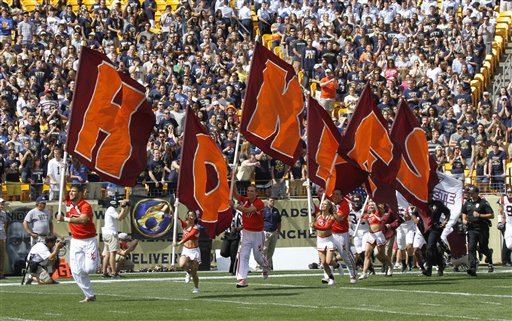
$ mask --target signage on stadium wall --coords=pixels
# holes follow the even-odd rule
[[[281,214],[282,220],[282,225],[276,252],[286,256],[287,248],[315,248],[317,234],[309,232],[307,205],[307,200],[281,200],[274,203]],[[21,223],[27,212],[36,205],[28,203],[10,203],[5,210],[10,214],[11,220],[7,225],[7,256],[5,264],[6,274],[11,274],[20,270],[22,265],[22,259],[30,249],[30,238],[23,228]],[[141,240],[135,250],[131,253],[130,258],[135,264],[135,270],[152,267],[159,265],[168,267],[171,263],[172,239],[162,239],[158,240]],[[100,253],[103,249],[103,245],[100,234],[101,228],[104,224],[105,209],[92,200],[91,205],[93,209],[95,223],[97,227]],[[494,249],[494,262],[500,262],[501,237],[498,230],[493,227],[491,230],[490,247]],[[69,228],[67,224],[54,222],[54,229],[56,234],[69,238]],[[496,226],[498,209],[497,204],[498,196],[487,196],[487,199],[495,211],[495,218],[492,226]],[[119,223],[120,232],[131,233],[131,227],[130,217]],[[213,240],[212,249],[217,251],[220,247],[222,234]],[[58,207],[56,203],[48,203],[47,207],[51,213],[56,214]],[[186,207],[180,206],[179,212],[183,218]],[[181,229],[178,223],[178,241],[181,237]],[[177,253],[181,253],[181,248],[177,248]],[[290,254],[290,259],[297,254]],[[296,253],[291,249],[289,253]]]

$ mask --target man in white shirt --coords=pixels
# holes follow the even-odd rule
[[[119,250],[118,229],[118,222],[123,220],[129,212],[128,207],[128,201],[124,200],[118,201],[116,196],[106,201],[108,203],[103,205],[110,205],[105,212],[105,220],[104,225],[102,228],[102,238],[105,246],[103,253],[103,263],[102,267],[103,277],[120,278],[116,266],[116,255]],[[116,209],[116,208],[121,205],[121,210],[119,214]],[[109,266],[111,270],[111,274],[108,273]]]
[[[59,239],[55,236],[47,236],[44,242],[39,242],[34,245],[27,256],[28,269],[22,284],[29,285],[35,280],[39,284],[56,284],[57,282],[52,279],[48,270],[52,267],[54,262],[57,258],[60,249],[64,246],[64,242]]]
[[[26,215],[24,219],[23,224],[25,230],[31,237],[31,245],[34,246],[38,242],[42,242],[48,236],[53,234],[53,228],[52,217],[47,208],[46,207],[47,199],[43,194],[36,199],[36,207],[29,211]]]
[[[62,150],[59,148],[55,148],[53,153],[54,157],[49,160],[47,167],[47,182],[50,186],[49,195],[49,200],[57,200],[59,195],[60,183],[61,179],[61,175],[64,174],[65,166],[64,161],[62,157]]]

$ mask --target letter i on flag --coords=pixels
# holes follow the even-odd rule
[[[429,155],[427,139],[424,131],[421,127],[417,119],[411,111],[406,102],[403,99],[400,104],[393,124],[390,133],[391,138],[402,146],[402,153],[400,167],[396,177],[395,186],[398,191],[412,204],[427,212],[428,194],[438,182],[438,178],[436,170],[437,165],[434,159]]]
[[[229,189],[227,164],[219,148],[199,121],[191,109],[187,107],[185,126],[177,191],[177,196],[180,202],[192,210],[201,212],[200,221],[208,235],[213,238],[223,232],[231,223],[232,211],[229,205]]]
[[[397,173],[400,167],[400,162],[401,148],[391,138],[388,132],[387,123],[378,109],[373,97],[370,86],[367,82],[360,97],[354,113],[342,138],[340,149],[344,158],[351,163],[369,174],[366,186],[368,192],[373,200],[379,203],[388,203],[393,209],[397,209],[395,189],[392,187]]]
[[[340,189],[344,195],[351,192],[365,181],[367,175],[362,171],[356,168],[341,157],[339,153],[339,147],[341,135],[337,129],[327,111],[319,105],[317,101],[309,96],[307,112],[307,173],[311,181],[325,189],[326,195],[331,196],[334,189]]]
[[[76,158],[83,164],[94,170],[105,180],[124,186],[134,186],[138,176],[147,166],[146,146],[151,132],[155,124],[155,116],[145,98],[145,88],[127,75],[118,72],[115,66],[106,56],[99,52],[82,46],[67,136],[66,150],[71,155]]]
[[[292,166],[301,153],[301,125],[303,116],[304,100],[298,78],[292,66],[282,60],[260,44],[256,42],[247,86],[241,122],[241,132],[246,139],[267,154]]]

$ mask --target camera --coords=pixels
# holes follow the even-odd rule
[[[117,192],[113,195],[115,196],[110,196],[100,200],[98,200],[98,205],[102,206],[103,208],[107,208],[111,206],[115,208],[117,208],[119,205],[120,204],[119,199],[119,195]]]

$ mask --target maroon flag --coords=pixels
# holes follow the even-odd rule
[[[307,173],[311,181],[325,189],[326,195],[331,196],[334,189],[340,189],[345,196],[366,181],[367,174],[352,165],[342,158],[339,153],[339,147],[341,135],[326,110],[320,106],[315,99],[309,97],[307,119]]]
[[[427,138],[417,119],[410,110],[406,102],[403,99],[400,105],[390,132],[391,138],[402,146],[401,165],[396,177],[395,186],[398,191],[412,204],[425,211],[427,211],[428,194],[438,182],[437,171],[436,173],[437,165],[430,155],[428,149]]]
[[[241,132],[248,141],[260,148],[263,152],[292,166],[301,153],[301,125],[303,116],[304,100],[298,78],[293,67],[275,55],[260,44],[256,42],[246,92],[241,122]]]
[[[395,191],[392,185],[400,166],[400,160],[401,150],[400,146],[393,141],[388,132],[386,122],[382,115],[378,109],[373,97],[369,83],[363,89],[354,113],[343,136],[340,148],[343,157],[354,165],[369,174],[366,186],[371,198],[375,201],[381,203],[388,203],[395,210],[397,207]]]
[[[151,132],[155,124],[155,116],[146,100],[144,87],[123,73],[119,73],[114,65],[106,56],[99,52],[86,47],[82,47],[75,87],[67,136],[66,150],[71,155],[90,168],[95,170],[104,180],[125,186],[135,186],[136,179],[147,166],[146,146]]]
[[[178,182],[177,195],[179,201],[190,209],[201,213],[200,220],[208,235],[213,238],[223,232],[231,223],[232,211],[229,205],[229,196],[228,173],[227,165],[222,153],[216,144],[211,138],[206,130],[201,124],[191,109],[187,108],[186,120],[181,157],[181,164]]]

